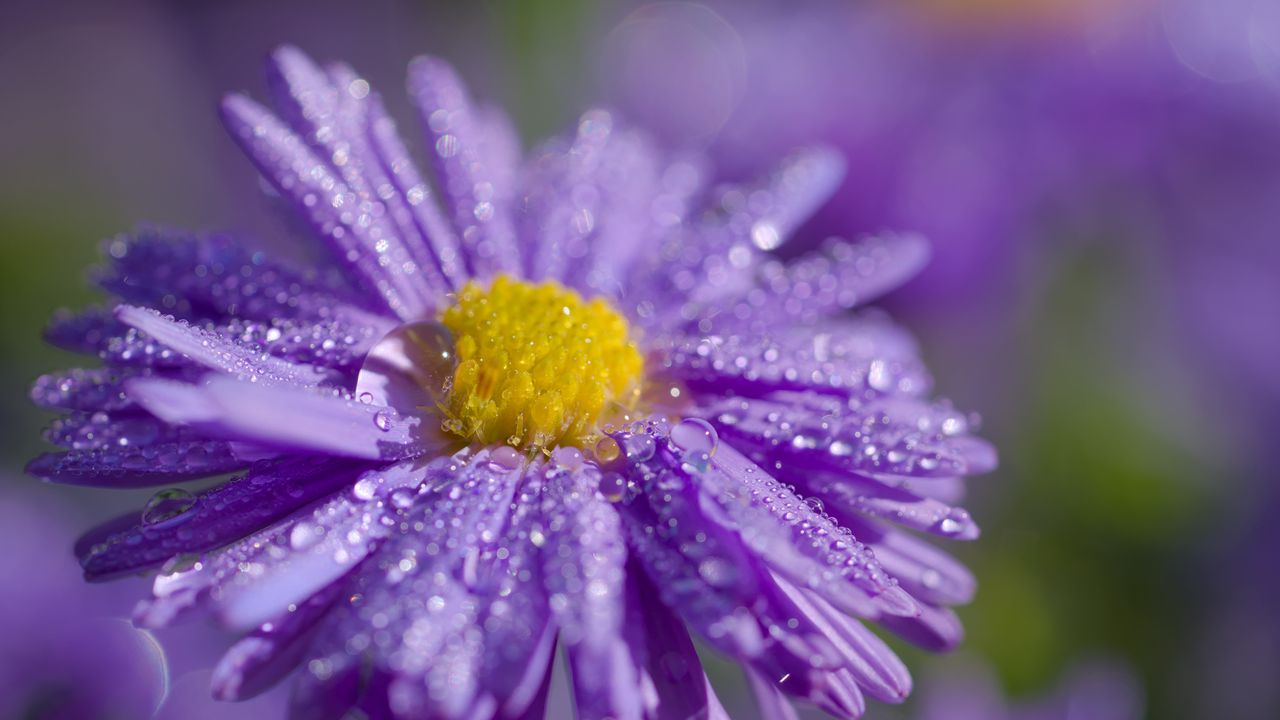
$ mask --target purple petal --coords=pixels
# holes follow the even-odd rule
[[[74,352],[89,354],[97,354],[105,347],[109,340],[126,332],[129,329],[117,320],[112,309],[93,307],[79,311],[60,310],[53,315],[44,333],[45,340],[57,347]]]
[[[421,431],[421,419],[414,417],[401,417],[394,410],[341,397],[281,386],[266,386],[215,375],[196,385],[155,379],[136,379],[126,385],[130,396],[149,411],[167,422],[191,426],[205,433],[269,447],[312,451],[348,457],[372,459],[392,459],[441,447],[444,440],[434,441]]]
[[[491,167],[490,163],[503,159],[504,153],[497,149],[510,142],[505,136],[489,137],[495,126],[483,121],[472,106],[462,82],[448,64],[436,58],[418,57],[409,67],[408,91],[424,123],[436,176],[460,237],[465,258],[473,275],[483,277],[502,272],[519,272],[520,260],[510,210],[502,201],[512,191],[502,186],[503,179],[515,175],[510,168]]]
[[[599,493],[601,473],[593,464],[574,469],[557,466],[553,461],[545,474],[540,534],[546,537],[542,558],[544,582],[573,673],[573,686],[577,712],[583,720],[611,717],[621,720],[639,718],[638,679],[622,638],[625,591],[626,548],[618,515]]]
[[[392,529],[382,519],[395,516],[392,494],[414,492],[434,466],[449,463],[447,458],[423,469],[413,460],[365,472],[348,491],[211,556],[199,571],[218,592],[212,603],[219,617],[230,627],[248,629],[262,624],[352,571]]]
[[[499,710],[516,714],[535,698],[546,667],[530,660],[550,653],[546,603],[536,571],[523,575],[535,546],[524,523],[507,523],[517,485],[529,470],[483,450],[433,462],[418,493],[397,490],[389,497],[393,522],[379,525],[384,536],[375,559],[365,563],[348,584],[347,591],[360,600],[332,617],[318,646],[319,660],[337,669],[352,661],[348,648],[353,638],[364,638],[374,674],[388,677],[385,702],[397,716],[423,714],[433,717],[488,716]],[[515,506],[536,512],[537,500]]]
[[[806,391],[868,399],[882,394],[922,395],[932,384],[909,335],[879,315],[865,314],[857,318],[832,320],[815,324],[789,324],[759,334],[740,327],[728,327],[725,331],[677,337],[662,349],[664,368],[693,391],[758,397],[781,390]]]
[[[397,268],[413,267],[421,282],[437,295],[450,289],[403,197],[394,192],[382,160],[372,146],[372,106],[380,102],[367,83],[348,67],[337,64],[324,71],[296,48],[286,46],[275,50],[268,66],[268,82],[273,92],[274,103],[292,127],[346,184],[358,198],[360,210],[372,217],[385,217],[394,233],[377,249],[388,272],[398,272]]]
[[[329,378],[325,372],[312,366],[296,364],[260,353],[226,338],[194,327],[185,322],[164,316],[152,309],[123,305],[116,309],[116,315],[122,323],[145,333],[159,343],[206,367],[255,383],[295,385],[307,387],[317,385]]]
[[[836,398],[803,393],[780,392],[761,399],[727,399],[705,403],[699,412],[715,425],[722,436],[744,450],[749,457],[764,466],[780,466],[795,472],[823,471],[911,477],[948,477],[990,470],[995,456],[986,443],[967,434],[969,421],[946,403],[931,404],[904,397],[882,397],[852,407]]]
[[[963,626],[954,612],[949,609],[922,603],[920,615],[914,618],[900,617],[885,617],[879,623],[906,640],[924,649],[935,652],[943,652],[951,650],[958,646],[963,639],[964,633]]]
[[[180,554],[205,552],[231,543],[275,522],[301,507],[342,487],[352,484],[367,464],[328,458],[292,458],[256,464],[247,474],[194,496],[191,505],[176,518],[161,523],[140,521],[135,513],[129,525],[122,527],[117,522],[109,523],[103,532],[96,529],[85,536],[93,541],[79,543],[78,550],[87,579],[105,580],[150,568]]]
[[[208,439],[184,429],[171,426],[149,416],[133,413],[110,414],[103,412],[78,412],[54,419],[43,435],[46,442],[75,450],[133,447],[141,447],[158,444],[175,444]]]
[[[762,720],[799,720],[795,709],[774,683],[766,679],[749,666],[744,666],[744,672],[757,703]]]
[[[342,594],[342,584],[336,583],[305,600],[293,610],[273,619],[236,643],[227,651],[214,669],[211,681],[213,697],[218,700],[231,701],[247,700],[271,688],[294,669],[303,658],[319,622],[332,608]]]
[[[626,589],[626,620],[622,627],[632,662],[642,680],[637,684],[642,694],[640,706],[623,706],[621,719],[641,711],[644,720],[678,720],[711,716],[713,707],[719,707],[686,628],[657,597],[658,591],[640,569],[632,566],[627,574]],[[597,720],[588,715],[582,720]],[[617,678],[618,682],[625,682],[627,678]]]
[[[427,295],[428,288],[417,268],[403,263],[396,265],[384,251],[396,238],[396,230],[379,210],[362,201],[303,140],[263,107],[243,96],[231,95],[222,102],[223,119],[230,133],[263,174],[283,196],[289,199],[340,261],[347,263],[362,281],[369,296],[404,320],[425,318],[433,308],[432,298]]]
[[[887,702],[901,702],[911,691],[911,677],[906,667],[894,652],[860,622],[847,616],[813,592],[797,588],[781,578],[777,578],[778,585],[802,612],[806,622],[811,623],[836,647],[845,662],[843,668],[852,674],[859,686],[877,698]]]
[[[31,461],[26,468],[26,473],[55,483],[99,487],[132,488],[170,484],[219,475],[243,469],[249,463],[237,454],[230,443],[213,439],[148,445],[144,447],[111,447],[44,454]]]
[[[331,319],[345,312],[360,312],[350,307],[350,291],[333,277],[320,278],[272,260],[231,237],[143,227],[133,233],[115,237],[103,246],[109,263],[95,274],[98,285],[127,303],[158,308],[179,317],[217,319],[233,317],[250,320],[295,319]]]
[[[123,368],[97,368],[93,369],[76,369],[44,375],[37,379],[30,391],[31,400],[39,407],[91,412],[102,411],[110,412],[128,409],[135,406],[124,390],[124,383],[131,378],[148,375],[151,371]]]
[[[760,321],[767,321],[769,316],[779,319],[811,319],[861,305],[899,286],[922,269],[929,257],[929,246],[922,237],[915,235],[892,234],[865,237],[853,242],[839,240],[828,243],[822,251],[811,253],[789,263],[774,261],[761,267],[756,283],[759,294],[747,298],[753,307],[766,313],[766,317],[756,317]]]

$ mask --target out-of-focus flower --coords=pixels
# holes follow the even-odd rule
[[[39,720],[150,717],[165,699],[169,678],[165,655],[150,632],[133,628],[125,617],[112,616],[112,608],[127,615],[128,599],[118,591],[86,588],[68,560],[71,531],[62,515],[48,502],[5,490],[0,496],[0,540],[8,550],[0,558],[0,572],[6,580],[0,586],[0,637],[0,717]]]
[[[1044,697],[1032,701],[1012,704],[1003,697],[998,684],[987,669],[975,661],[958,658],[945,664],[947,668],[929,674],[922,683],[919,708],[914,720],[1139,720],[1144,716],[1141,690],[1129,669],[1112,662],[1094,661],[1082,665],[1067,675],[1055,691]]]
[[[699,157],[668,157],[603,111],[588,112],[573,135],[549,142],[525,162],[503,114],[473,103],[448,65],[426,57],[411,64],[409,90],[424,122],[436,183],[423,181],[369,84],[345,65],[319,66],[289,47],[274,55],[268,81],[276,113],[236,94],[222,104],[227,127],[271,184],[309,223],[334,261],[313,272],[294,269],[228,239],[146,230],[110,241],[99,284],[124,304],[55,318],[48,337],[64,347],[96,354],[107,366],[41,377],[32,392],[37,404],[69,411],[46,435],[68,450],[33,460],[29,471],[54,482],[110,487],[154,486],[238,472],[232,480],[203,491],[161,490],[142,511],[89,532],[78,547],[87,577],[100,580],[158,568],[153,597],[134,613],[141,626],[159,626],[203,611],[247,633],[213,672],[214,693],[232,699],[253,696],[302,664],[291,705],[296,717],[336,717],[353,707],[375,717],[539,717],[556,639],[566,647],[581,718],[722,715],[685,628],[747,666],[767,702],[800,696],[844,718],[862,714],[864,692],[893,703],[908,694],[911,679],[896,655],[862,623],[872,621],[930,650],[954,647],[962,629],[949,607],[972,597],[974,580],[955,560],[898,526],[951,539],[974,539],[979,529],[957,502],[963,476],[992,468],[995,453],[971,433],[972,419],[928,397],[930,382],[907,334],[876,311],[842,314],[899,284],[921,266],[927,250],[915,235],[832,241],[788,263],[771,255],[839,183],[842,163],[827,151],[802,152],[760,183],[708,188]]]

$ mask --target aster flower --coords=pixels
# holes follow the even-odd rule
[[[141,513],[93,529],[77,547],[89,580],[156,570],[153,598],[138,607],[135,621],[150,628],[204,613],[248,634],[228,651],[213,676],[215,696],[249,698],[294,670],[293,716],[335,719],[353,707],[372,717],[540,717],[556,643],[566,651],[580,718],[723,717],[688,632],[742,663],[769,707],[802,697],[843,718],[862,714],[865,694],[894,703],[911,689],[907,669],[865,621],[933,650],[954,647],[962,630],[949,606],[969,600],[975,583],[962,565],[909,530],[964,540],[979,531],[957,500],[963,476],[991,469],[995,455],[950,404],[928,400],[930,381],[907,334],[876,311],[847,312],[902,282],[924,263],[926,246],[910,234],[838,240],[786,264],[769,255],[832,191],[843,172],[839,158],[821,150],[802,152],[757,185],[708,188],[702,159],[668,156],[603,110],[585,113],[574,134],[547,143],[522,162],[517,140],[501,112],[473,103],[448,65],[426,57],[411,64],[408,86],[430,146],[432,182],[420,175],[375,92],[347,65],[320,66],[287,47],[268,66],[274,112],[239,94],[221,105],[228,129],[276,192],[305,219],[332,259],[301,270],[226,238],[147,229],[109,241],[98,281],[120,305],[55,318],[48,335],[56,344],[98,355],[105,366],[42,377],[32,392],[37,404],[70,411],[47,434],[68,450],[34,459],[28,470],[52,482],[111,487],[162,485],[236,473],[202,492],[162,489]]]

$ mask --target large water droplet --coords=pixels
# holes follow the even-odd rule
[[[607,472],[602,475],[599,485],[599,488],[605,499],[611,502],[618,502],[622,500],[624,496],[626,487],[626,481],[620,474],[612,472]]]
[[[675,425],[671,430],[670,439],[676,446],[688,452],[705,452],[709,458],[714,455],[718,446],[718,434],[710,423],[700,418],[686,418]]]
[[[393,422],[390,411],[383,409],[377,411],[373,417],[374,424],[381,432],[387,432],[391,429]]]
[[[159,529],[176,526],[190,519],[194,514],[198,499],[187,490],[179,488],[171,488],[157,491],[146,503],[141,514],[141,522],[146,529]]]
[[[609,436],[605,436],[596,443],[595,452],[596,459],[600,462],[606,464],[610,463],[617,459],[621,453],[620,447],[616,440]]]
[[[524,457],[519,451],[512,447],[503,445],[493,449],[490,453],[489,458],[489,462],[499,470],[514,470],[522,466],[524,461]]]
[[[622,444],[622,449],[629,461],[634,463],[647,461],[652,458],[656,450],[656,444],[653,437],[644,431],[624,436]]]
[[[381,339],[368,353],[358,374],[355,395],[361,403],[387,405],[405,413],[420,407],[433,407],[436,401],[443,398],[446,385],[451,379],[455,364],[454,343],[450,332],[444,325],[434,322],[416,322],[399,326]]]

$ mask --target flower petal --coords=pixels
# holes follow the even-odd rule
[[[760,397],[776,391],[806,391],[864,399],[886,394],[918,396],[929,390],[932,383],[909,335],[878,314],[864,313],[860,317],[833,319],[825,322],[779,326],[759,334],[730,321],[725,329],[674,338],[662,347],[664,369],[695,392]]]
[[[370,201],[364,201],[292,130],[263,107],[244,96],[232,95],[225,98],[221,107],[224,122],[233,138],[282,196],[288,198],[340,261],[348,264],[360,279],[369,298],[406,321],[427,316],[434,306],[417,265],[391,262],[384,250],[397,240],[396,229]]]
[[[106,580],[154,567],[180,554],[205,552],[228,544],[267,526],[303,506],[339,488],[353,484],[368,464],[340,459],[299,457],[255,464],[247,474],[192,497],[192,504],[176,517],[159,522],[142,522],[135,513],[128,527],[109,522],[107,532],[91,531],[85,536],[93,542],[79,544],[78,551],[86,577],[91,580]]]
[[[327,373],[313,366],[297,364],[266,355],[221,336],[192,326],[186,322],[167,317],[152,309],[123,305],[116,309],[116,316],[121,322],[146,334],[157,342],[206,367],[237,377],[264,384],[281,384],[308,387],[317,385],[329,378]]]
[[[441,59],[423,56],[412,61],[409,68],[408,91],[424,123],[436,177],[460,238],[465,259],[472,274],[485,277],[501,272],[519,272],[520,256],[509,207],[503,201],[512,191],[503,185],[503,179],[515,177],[512,168],[491,166],[507,153],[492,151],[512,142],[505,135],[493,135],[498,126],[483,121],[469,100],[465,87],[453,69]]]
[[[195,440],[151,445],[143,447],[108,447],[85,450],[73,450],[63,453],[46,453],[29,462],[25,470],[29,474],[55,483],[98,487],[131,488],[169,484],[219,475],[240,470],[248,465],[248,461],[240,457],[230,443],[218,440]]]
[[[304,656],[319,622],[332,608],[342,594],[342,583],[335,583],[298,604],[294,610],[272,619],[228,649],[214,669],[211,682],[213,697],[218,700],[231,701],[247,700],[271,688],[294,669]]]
[[[601,470],[590,464],[573,469],[558,466],[553,459],[545,473],[541,524],[533,541],[542,547],[542,574],[552,609],[572,668],[574,694],[578,716],[584,720],[602,720],[608,716],[620,720],[639,720],[638,676],[623,639],[627,554],[619,516],[599,493]]]
[[[265,386],[214,374],[198,385],[155,379],[135,379],[126,384],[129,395],[149,411],[167,422],[191,426],[209,434],[271,447],[312,451],[347,457],[373,459],[392,459],[420,453],[442,445],[443,439],[433,440],[419,430],[421,420],[415,417],[400,417],[394,410],[333,395],[325,395],[283,386]]]

